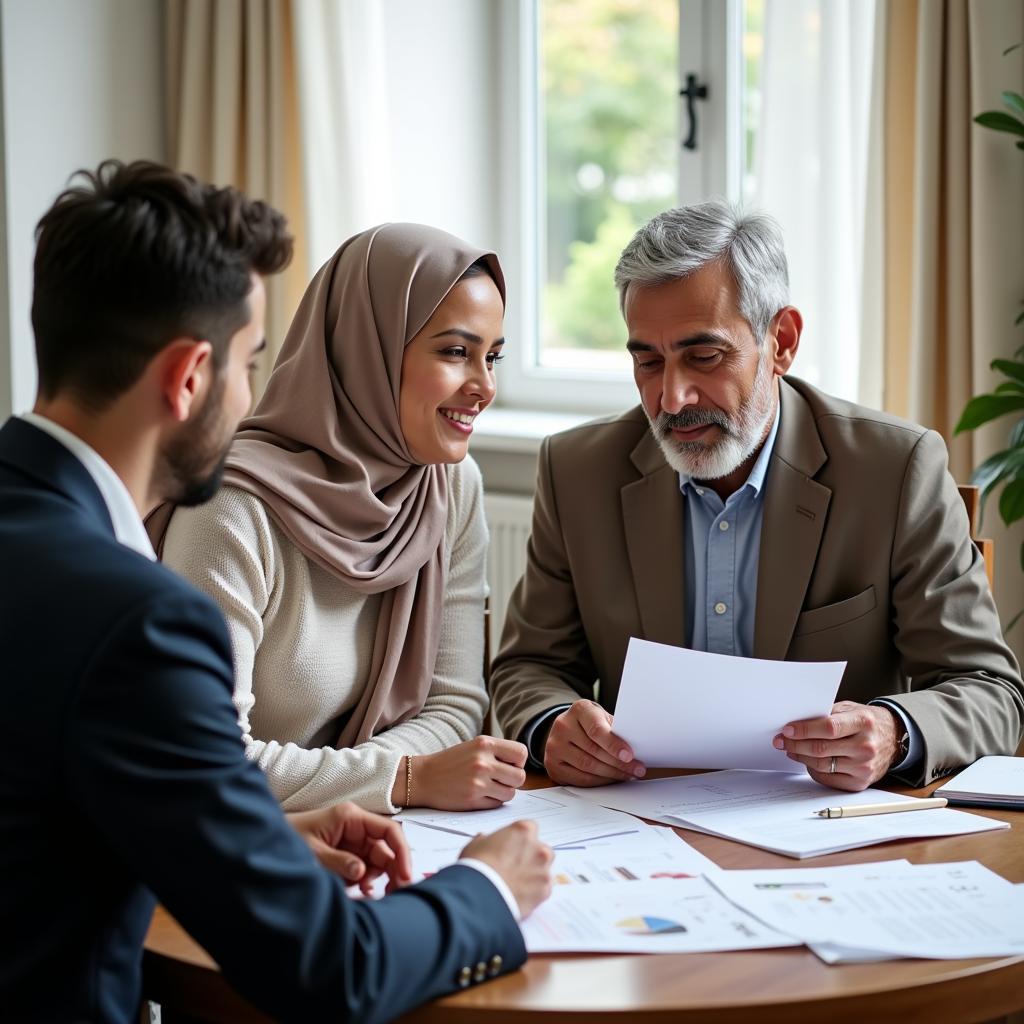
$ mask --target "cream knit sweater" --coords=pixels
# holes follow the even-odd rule
[[[366,683],[381,596],[360,594],[305,557],[273,522],[259,498],[236,488],[225,486],[207,506],[175,511],[166,537],[163,560],[215,600],[226,616],[234,652],[236,683],[234,698],[247,754],[264,769],[273,792],[286,810],[318,809],[342,799],[352,800],[373,812],[396,813],[390,794],[404,755],[438,752],[479,734],[488,700],[482,679],[486,538],[480,471],[470,457],[448,469],[449,501],[445,538],[448,572],[438,654],[426,703],[419,714],[353,748],[334,749],[342,716],[356,704]]]

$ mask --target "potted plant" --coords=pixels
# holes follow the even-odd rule
[[[1016,421],[1011,429],[1007,447],[988,458],[975,470],[971,481],[981,489],[981,507],[983,512],[986,499],[1001,487],[998,503],[999,515],[1008,526],[1024,518],[1024,346],[1020,346],[1011,359],[995,359],[990,367],[1006,378],[991,392],[977,395],[968,402],[955,429],[956,434],[974,429],[987,422],[1008,415],[1016,416]],[[975,117],[975,122],[987,128],[1017,136],[1016,148],[1024,151],[1024,95],[1008,91],[1001,94],[1006,111],[986,111]],[[1024,609],[1015,615],[1005,628],[1008,633],[1024,613]],[[1014,321],[1018,325],[1024,322],[1024,311]],[[1024,571],[1024,543],[1019,556]],[[1018,44],[1004,51],[1004,55],[1018,48]]]

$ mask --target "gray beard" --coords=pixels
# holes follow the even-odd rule
[[[674,415],[662,412],[654,418],[648,417],[652,432],[667,462],[677,472],[701,480],[719,479],[732,473],[752,455],[762,440],[769,422],[775,412],[772,387],[773,377],[766,349],[760,358],[752,392],[741,405],[734,419],[719,409],[688,409]],[[669,434],[671,429],[682,429],[712,424],[719,427],[723,434],[716,442],[694,441],[678,441]]]

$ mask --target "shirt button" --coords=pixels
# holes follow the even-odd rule
[[[492,977],[497,976],[500,972],[503,965],[503,959],[500,954],[495,954],[491,959],[488,966],[488,974]]]
[[[478,983],[483,982],[487,976],[487,964],[484,962],[479,962],[476,966],[476,968],[473,974],[473,980]]]
[[[719,524],[720,531],[727,531],[729,528],[729,522],[725,520],[721,520]]]
[[[724,602],[719,602],[715,604],[714,609],[715,613],[720,615],[724,614],[727,610],[727,606]]]
[[[469,986],[472,976],[472,969],[468,966],[464,966],[460,971],[457,977],[457,983],[461,988],[465,988]]]

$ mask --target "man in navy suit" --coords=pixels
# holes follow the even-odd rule
[[[410,860],[399,826],[349,805],[284,818],[257,767],[245,758],[232,702],[232,653],[222,616],[210,600],[154,561],[141,518],[163,499],[195,504],[215,492],[228,441],[250,401],[248,373],[263,343],[264,277],[287,264],[292,243],[279,213],[230,189],[216,189],[156,165],[107,163],[60,196],[38,227],[33,310],[40,392],[33,412],[0,428],[0,683],[6,742],[0,775],[0,1015],[6,1020],[130,1022],[139,1002],[141,946],[156,897],[209,952],[236,986],[269,1014],[294,1019],[386,1020],[440,994],[517,967],[526,957],[516,917],[527,914],[550,892],[550,852],[524,822],[469,844],[460,863],[408,889]],[[379,902],[350,899],[342,879],[318,865],[311,849],[333,870],[364,885],[386,872],[393,893]]]

